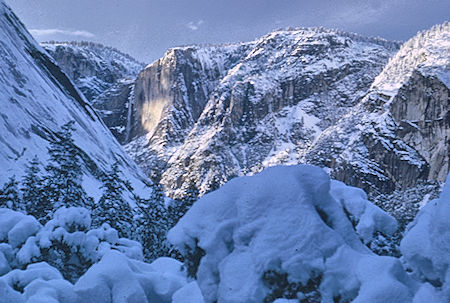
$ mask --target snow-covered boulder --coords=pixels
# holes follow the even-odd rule
[[[144,302],[154,302],[167,303],[172,302],[172,296],[181,289],[185,295],[202,299],[200,294],[195,292],[196,283],[188,287],[186,276],[182,271],[182,264],[175,260],[169,258],[157,259],[151,264],[145,263],[127,258],[126,256],[116,251],[111,251],[104,256],[100,262],[92,266],[85,275],[84,274],[75,285],[75,289],[80,298],[80,302],[91,302],[102,303],[117,302],[139,303]],[[180,302],[201,302],[201,301],[187,301],[179,301]]]
[[[425,302],[427,298],[437,297],[444,302],[450,302],[450,174],[447,178],[444,188],[438,199],[431,201],[420,210],[415,219],[408,227],[405,236],[401,242],[400,248],[406,264],[421,281],[427,282],[416,295],[415,302]],[[430,286],[442,288],[440,292]]]
[[[196,276],[206,302],[264,302],[283,297],[289,299],[310,297],[323,302],[332,302],[339,297],[342,301],[367,302],[389,302],[389,298],[395,298],[396,302],[411,302],[415,288],[414,284],[404,271],[397,258],[377,256],[362,243],[370,241],[375,232],[391,233],[395,231],[396,223],[394,219],[370,203],[362,192],[341,183],[332,182],[323,170],[313,166],[301,165],[269,168],[254,176],[233,179],[218,190],[202,197],[169,233],[169,240],[187,256],[188,273]],[[356,231],[350,218],[357,221]]]
[[[112,250],[104,255],[100,262],[92,266],[78,281],[75,285],[64,279],[61,273],[55,268],[44,262],[31,264],[24,270],[16,269],[0,277],[0,302],[4,302],[3,297],[9,303],[84,303],[88,302],[103,303],[121,302],[134,303],[141,303],[150,302],[154,303],[185,302],[191,302],[200,303],[204,301],[196,281],[188,283],[185,272],[182,271],[182,264],[174,259],[166,258],[157,259],[151,264],[131,259],[119,251]]]

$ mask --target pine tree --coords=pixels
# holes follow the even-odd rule
[[[166,239],[166,235],[169,229],[169,226],[167,210],[164,204],[164,194],[161,185],[157,184],[154,184],[152,194],[149,199],[143,199],[135,195],[136,207],[136,213],[135,228],[136,238],[143,246],[144,254],[147,260],[152,260],[161,256],[170,256],[173,249],[167,241]]]
[[[16,181],[15,176],[13,176],[9,178],[9,179],[5,184],[0,192],[0,207],[4,207],[9,208],[15,210],[22,210],[23,208],[22,202],[20,198],[18,186],[18,182]]]
[[[41,221],[41,223],[45,223],[49,219],[49,215],[52,209],[52,205],[50,204],[49,200],[44,197],[43,188],[43,179],[39,176],[40,172],[39,161],[36,155],[29,163],[26,170],[25,174],[22,180],[22,186],[21,188],[23,204],[27,213],[33,216]]]
[[[50,161],[46,168],[47,175],[45,176],[44,189],[48,199],[54,209],[64,206],[67,207],[75,206],[90,207],[92,203],[92,199],[88,197],[82,186],[82,168],[80,154],[74,143],[72,136],[74,121],[70,121],[62,126],[61,130],[56,133],[56,139],[50,143],[50,147],[48,150],[50,157]]]
[[[210,182],[208,186],[208,192],[211,192],[217,190],[219,187],[220,189],[221,183],[219,179],[215,174],[213,178]]]
[[[93,224],[96,226],[100,226],[104,223],[108,223],[112,228],[116,229],[121,237],[128,237],[131,235],[133,220],[133,213],[131,208],[127,202],[123,200],[122,196],[127,184],[120,177],[120,171],[118,162],[115,162],[112,167],[111,170],[104,175],[102,188],[103,190],[103,194],[94,208],[93,213]]]
[[[190,180],[184,194],[183,199],[175,201],[175,205],[169,208],[170,228],[174,226],[182,216],[184,216],[187,212],[198,199],[199,197],[199,190],[196,185],[194,180]]]

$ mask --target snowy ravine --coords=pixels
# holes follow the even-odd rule
[[[114,162],[118,161],[124,178],[129,180],[138,193],[148,193],[148,179],[127,155],[89,103],[41,46],[32,38],[23,25],[4,2],[0,0],[0,102],[2,110],[0,116],[0,185],[13,175],[18,179],[22,178],[25,167],[35,155],[42,166],[46,165],[48,157],[47,150],[50,142],[57,140],[55,136],[64,124],[72,120],[75,121],[73,137],[75,141],[75,147],[81,155],[84,176],[83,185],[90,196],[97,198],[100,193],[100,175],[109,169]]]
[[[90,42],[47,42],[40,44],[55,60],[62,69],[69,77],[97,111],[102,119],[121,144],[127,141],[131,120],[132,98],[135,79],[138,74],[144,67],[144,65],[131,57],[113,48]]]
[[[6,209],[0,209],[0,298],[9,303],[123,303],[170,303],[260,303],[265,302],[354,303],[447,303],[450,299],[450,189],[450,174],[439,199],[431,201],[419,212],[416,218],[408,227],[400,246],[401,258],[376,255],[373,244],[380,244],[398,228],[395,219],[368,201],[365,193],[361,190],[330,179],[322,169],[312,166],[300,165],[269,168],[254,176],[235,178],[219,189],[202,197],[170,232],[169,239],[181,249],[186,259],[185,266],[171,258],[160,258],[149,264],[142,262],[142,251],[139,243],[118,237],[117,232],[107,225],[92,229],[89,213],[85,208],[62,208],[56,211],[54,218],[42,226],[32,217]],[[78,267],[82,275],[78,278],[66,277],[65,266],[69,266],[72,271]]]

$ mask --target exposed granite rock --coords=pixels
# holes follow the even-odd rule
[[[317,29],[301,29],[298,30],[274,32],[254,42],[248,54],[225,75],[210,94],[209,99],[201,115],[182,145],[173,153],[162,176],[162,181],[168,194],[175,196],[180,195],[184,186],[188,180],[195,180],[202,193],[236,176],[258,171],[263,167],[278,164],[293,164],[299,162],[299,157],[315,140],[324,129],[336,123],[347,111],[353,107],[369,88],[374,78],[382,69],[398,45],[386,41],[370,40],[340,32]]]

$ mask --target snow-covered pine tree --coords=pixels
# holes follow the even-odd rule
[[[216,174],[211,181],[208,187],[208,192],[211,192],[216,190],[222,185],[221,182],[217,176]]]
[[[2,189],[0,191],[0,207],[4,207],[9,208],[13,210],[23,210],[22,203],[21,199],[19,194],[18,183],[16,180],[15,176],[13,176],[9,178],[9,179],[4,185]]]
[[[92,198],[88,197],[82,186],[82,165],[79,151],[76,147],[72,135],[74,129],[73,125],[75,121],[70,121],[62,126],[61,130],[55,134],[56,136],[55,140],[51,141],[48,151],[51,159],[45,169],[47,173],[44,179],[44,191],[54,210],[63,206],[67,207],[78,206],[90,208],[92,204]]]
[[[52,209],[52,205],[50,204],[49,200],[44,197],[43,188],[43,181],[40,175],[40,164],[38,159],[36,155],[29,163],[22,179],[21,189],[22,195],[23,204],[27,213],[33,216],[39,220],[43,224],[49,220],[49,215]]]
[[[184,194],[183,199],[175,201],[175,205],[169,206],[169,214],[170,228],[174,226],[178,221],[192,206],[199,198],[199,190],[196,185],[194,180],[190,180]]]
[[[162,186],[154,183],[151,198],[145,199],[135,196],[136,206],[135,233],[135,238],[143,245],[144,255],[147,260],[152,260],[158,257],[171,255],[171,251],[172,249],[166,239],[166,235],[169,229],[169,226],[167,210],[164,204],[164,195]]]
[[[108,223],[110,226],[118,231],[120,237],[130,237],[133,225],[133,212],[128,202],[124,201],[122,195],[126,187],[126,182],[120,178],[119,162],[116,162],[112,165],[111,170],[106,173],[103,178],[103,186],[102,184],[103,193],[97,204],[94,206],[93,213],[93,226],[100,226],[104,223]]]

